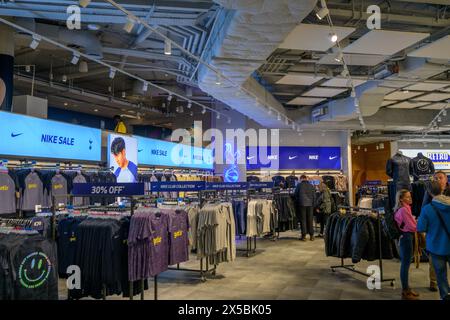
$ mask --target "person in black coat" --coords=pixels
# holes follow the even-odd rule
[[[313,241],[314,239],[313,213],[313,208],[316,201],[315,198],[315,189],[313,185],[309,183],[306,176],[302,175],[300,178],[300,182],[297,186],[295,192],[295,198],[300,212],[301,232],[300,240],[306,241],[306,234],[310,234],[310,240]]]

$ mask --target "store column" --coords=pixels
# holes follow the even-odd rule
[[[14,58],[14,31],[10,27],[0,23],[0,110],[10,111],[12,106],[13,94],[13,80]]]
[[[343,131],[341,134],[342,159],[342,166],[343,174],[347,176],[348,178],[349,201],[351,205],[354,203],[353,201],[355,190],[353,190],[353,183],[352,168],[351,139],[351,135],[350,131]]]
[[[231,117],[231,123],[228,123],[228,118],[223,118],[217,119],[213,113],[212,118],[213,128],[215,128],[222,132],[223,138],[223,163],[215,163],[214,168],[216,175],[223,175],[225,182],[229,182],[246,181],[246,150],[245,146],[238,146],[235,139],[228,137],[228,140],[226,134],[227,129],[239,129],[246,130],[246,120],[245,116],[238,112],[230,110],[231,111],[221,111],[228,116],[226,117]],[[231,163],[225,163],[225,159],[234,159],[234,164],[233,161],[228,161]]]

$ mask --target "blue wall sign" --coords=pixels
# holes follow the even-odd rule
[[[252,189],[269,188],[274,188],[274,182],[249,182],[248,185],[249,188]]]
[[[247,155],[246,159],[247,165],[247,170],[254,170],[262,168],[270,168],[283,170],[288,169],[308,169],[331,170],[338,170],[342,169],[341,162],[341,147],[288,147],[282,146],[277,148],[265,147],[247,147]]]
[[[192,168],[209,170],[213,170],[213,156],[211,150],[176,143],[147,138],[136,136],[138,140],[138,160],[139,164],[144,165]]]
[[[188,192],[190,191],[194,192],[204,190],[205,188],[205,181],[168,181],[166,182],[150,182],[150,190],[153,192],[161,192],[180,191],[184,191]]]
[[[116,197],[125,196],[145,195],[144,183],[74,183],[73,185],[72,194],[76,196],[118,196]]]
[[[248,189],[248,183],[246,182],[216,182],[218,183],[211,182],[207,182],[206,185],[206,190],[219,190],[217,191],[224,190],[244,190]]]
[[[57,122],[21,115],[5,112],[0,112],[0,155],[21,156],[39,158],[62,159],[73,160],[96,161],[101,161],[101,131],[97,129]]]

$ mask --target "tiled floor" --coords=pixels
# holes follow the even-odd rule
[[[332,299],[337,300],[352,299],[376,300],[383,299],[400,299],[399,261],[395,260],[383,261],[385,278],[396,278],[395,287],[391,287],[389,282],[383,282],[381,290],[368,290],[366,284],[367,277],[342,269],[332,272],[329,266],[340,264],[340,259],[325,256],[323,239],[317,239],[313,242],[302,242],[298,240],[296,233],[292,232],[281,233],[280,239],[273,241],[262,239],[257,239],[257,254],[251,257],[245,257],[240,251],[236,260],[231,263],[225,263],[218,266],[216,277],[210,277],[204,282],[200,281],[198,273],[179,271],[166,271],[158,277],[158,299],[309,299]],[[438,293],[428,291],[428,264],[423,263],[418,270],[413,265],[410,272],[411,287],[421,294],[421,299],[439,299]],[[181,266],[198,269],[200,264],[193,256],[190,261]],[[377,262],[362,262],[355,265],[358,270],[365,272],[367,267]],[[150,282],[150,288],[145,294],[145,299],[154,299],[153,282]],[[61,299],[66,299],[65,280],[60,280],[60,287]],[[106,299],[123,299],[118,296],[111,296]],[[245,240],[239,244],[241,248],[245,247]]]

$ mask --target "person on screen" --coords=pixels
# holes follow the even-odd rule
[[[127,159],[126,154],[126,148],[124,139],[120,137],[116,137],[113,141],[111,145],[111,153],[114,157],[118,167],[114,173],[117,178],[117,182],[132,183],[137,182],[138,169],[137,165]]]

